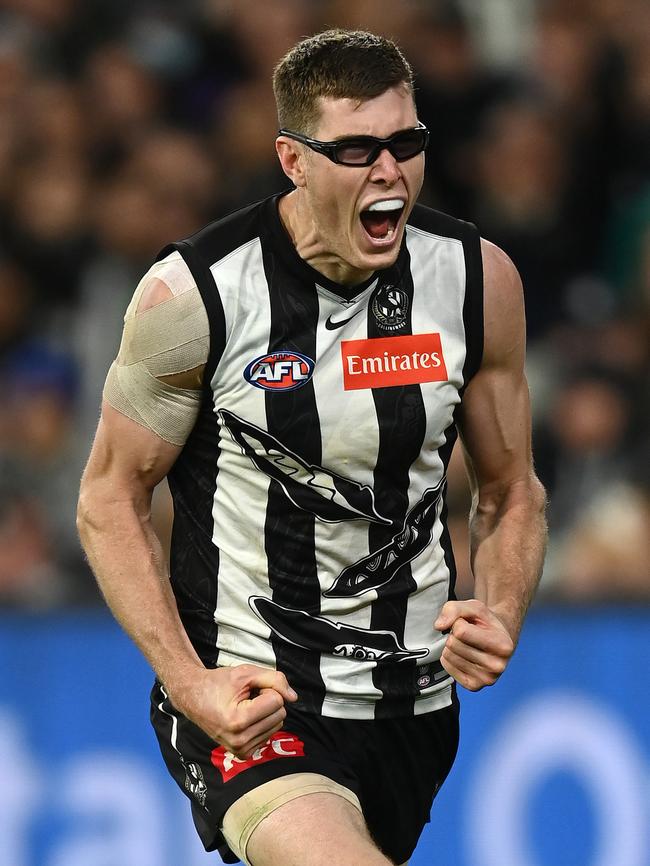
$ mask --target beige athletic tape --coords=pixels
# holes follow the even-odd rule
[[[264,818],[281,806],[299,797],[314,793],[330,793],[345,799],[361,812],[361,807],[357,796],[349,789],[322,775],[314,773],[295,773],[275,779],[261,785],[239,798],[228,810],[223,819],[222,832],[230,848],[242,861],[250,866],[246,855],[248,843],[253,832]]]
[[[191,431],[199,411],[201,399],[201,391],[177,388],[160,381],[150,374],[142,364],[121,367],[114,361],[109,371],[104,388],[104,399],[119,412],[154,432],[167,442],[179,446],[183,446]]]
[[[140,282],[126,312],[124,329],[118,357],[109,371],[104,390],[104,399],[118,411],[175,445],[183,445],[196,421],[201,399],[201,391],[171,386],[158,378],[193,370],[207,363],[209,351],[209,323],[202,299],[190,272],[179,253],[174,253],[150,269]],[[170,290],[172,297],[142,311],[138,309],[143,293],[154,279],[162,281]]]
[[[120,363],[126,365],[144,361],[154,375],[167,375],[194,368],[207,361],[209,328],[207,316],[198,288],[194,288],[135,315],[125,317],[125,323],[119,355]],[[183,349],[181,354],[176,353],[177,349]],[[152,365],[163,370],[152,369]]]

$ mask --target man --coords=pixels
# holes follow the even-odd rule
[[[280,63],[273,78],[281,129],[275,149],[294,190],[253,205],[166,249],[138,288],[127,314],[120,353],[108,376],[100,425],[82,484],[79,522],[82,539],[109,606],[156,670],[151,715],[167,765],[192,802],[195,824],[207,849],[260,866],[373,865],[405,862],[414,849],[436,792],[453,764],[458,739],[455,681],[474,691],[497,680],[511,656],[540,572],[544,544],[543,493],[531,465],[521,285],[504,253],[479,239],[474,227],[415,204],[422,184],[427,131],[417,122],[410,68],[394,43],[364,32],[329,31],[300,42]],[[472,544],[476,599],[453,601],[454,562],[445,525],[444,476],[458,428],[462,436],[474,495]],[[149,518],[152,489],[167,474],[175,502],[170,583]]]

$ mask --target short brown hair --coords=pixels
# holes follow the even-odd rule
[[[362,101],[379,96],[392,87],[403,84],[413,91],[413,74],[409,64],[396,44],[386,38],[364,31],[333,29],[306,38],[293,47],[278,64],[274,72],[273,83],[280,127],[307,134],[313,133],[319,120],[318,97],[350,98]]]

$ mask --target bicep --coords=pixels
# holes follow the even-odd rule
[[[503,371],[485,370],[476,375],[465,392],[459,423],[459,429],[473,489],[485,487],[490,484],[506,484],[527,476],[531,469],[530,432],[530,414],[528,388],[524,374],[516,375]]]
[[[146,507],[155,486],[167,475],[181,451],[181,447],[168,442],[149,429],[122,414],[104,400],[100,421],[82,481],[81,490],[82,499],[105,499],[116,502],[128,500]]]
[[[514,266],[501,250],[484,242],[483,247],[485,282],[484,314],[485,328],[483,361],[480,369],[468,385],[464,393],[458,424],[473,488],[484,488],[488,485],[506,485],[529,475],[531,468],[529,393],[524,371],[525,343],[525,320],[521,282]]]

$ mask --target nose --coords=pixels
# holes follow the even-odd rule
[[[401,177],[401,172],[399,164],[387,148],[383,148],[373,164],[370,179],[374,182],[382,182],[388,185],[394,185]]]

